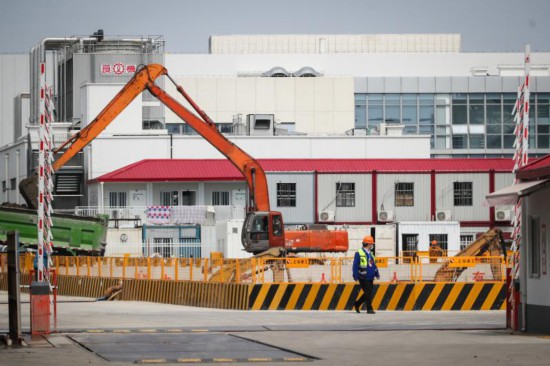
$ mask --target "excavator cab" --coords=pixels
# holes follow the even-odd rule
[[[274,247],[284,247],[284,235],[282,213],[274,211],[261,212],[263,211],[248,212],[243,226],[242,241],[245,251],[257,254],[268,250]]]

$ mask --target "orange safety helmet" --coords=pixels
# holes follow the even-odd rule
[[[437,240],[433,240],[431,243],[431,245],[437,245],[438,244]]]
[[[373,237],[369,235],[370,236],[365,236],[363,239],[362,243],[365,244],[375,244],[374,241]]]

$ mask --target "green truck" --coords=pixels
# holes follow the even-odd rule
[[[52,229],[54,253],[59,254],[75,254],[102,255],[105,251],[108,220],[108,215],[98,215],[98,217],[86,217],[64,214],[52,214],[53,225]],[[37,211],[28,209],[0,206],[0,244],[6,241],[6,233],[9,231],[18,231],[21,245],[28,248],[36,248],[38,235],[37,226]]]

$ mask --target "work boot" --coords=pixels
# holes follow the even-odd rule
[[[368,310],[367,313],[370,314],[374,314],[377,313],[373,310]]]
[[[360,313],[360,308],[359,304],[355,303],[354,304],[354,308],[357,313]]]

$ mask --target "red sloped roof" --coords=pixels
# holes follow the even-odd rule
[[[491,170],[498,172],[511,172],[513,167],[512,159],[258,159],[265,171],[272,172],[311,172],[315,171],[321,173],[356,173],[376,171],[381,172],[429,172],[433,170],[437,172],[487,172]],[[243,180],[243,176],[228,160],[220,159],[203,159],[199,160],[187,159],[145,159],[101,176],[93,180],[101,182],[143,182],[166,181],[212,181]]]
[[[516,174],[519,179],[526,180],[530,180],[550,177],[550,154],[544,157],[531,162],[520,169]]]
[[[316,171],[321,173],[352,172],[369,172],[375,170],[379,172],[428,172],[432,170],[442,172],[480,172],[494,170],[500,172],[511,172],[513,167],[513,163],[511,159],[260,159],[259,161],[266,171],[279,171],[283,172],[296,171]]]
[[[195,160],[173,159],[145,159],[116,170],[96,178],[92,181],[107,182],[147,182],[170,181],[188,181],[209,180],[213,181],[244,180],[242,174],[228,160]]]

